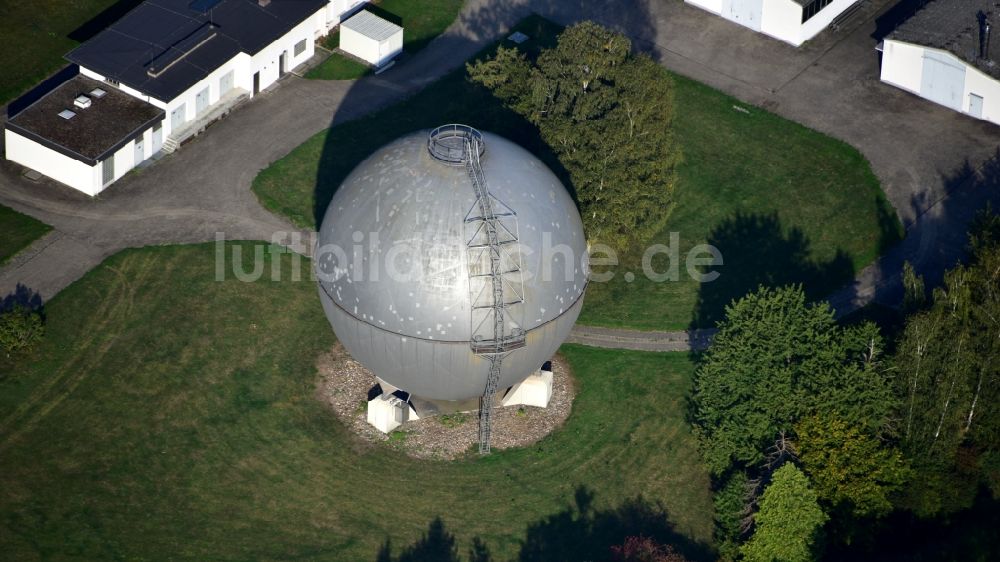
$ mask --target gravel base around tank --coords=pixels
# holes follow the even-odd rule
[[[321,377],[318,390],[321,399],[330,405],[339,419],[354,433],[365,441],[381,443],[417,458],[447,460],[478,454],[478,411],[425,418],[405,423],[388,435],[381,433],[366,422],[367,393],[377,382],[373,374],[350,356],[339,343],[316,362]],[[570,413],[575,392],[575,386],[566,361],[558,355],[552,359],[553,373],[553,393],[547,409],[527,406],[498,408],[494,411],[494,423],[491,444],[494,450],[528,446],[538,441],[562,425]]]

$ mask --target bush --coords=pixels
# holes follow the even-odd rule
[[[8,357],[20,352],[28,350],[41,340],[44,332],[44,328],[41,316],[37,311],[33,311],[20,305],[16,305],[10,310],[0,313],[0,349]]]

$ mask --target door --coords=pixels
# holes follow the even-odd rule
[[[220,98],[233,89],[234,81],[234,71],[231,70],[220,78],[219,87],[219,96]]]
[[[923,62],[921,90],[921,95],[928,99],[961,112],[965,79],[965,65],[950,55],[929,50],[925,50]]]
[[[252,92],[254,96],[259,93],[260,83],[260,72],[255,72],[253,76]]]
[[[171,125],[172,133],[176,133],[180,128],[186,120],[185,118],[186,104],[181,104],[180,106],[174,109],[171,113]]]
[[[114,162],[115,156],[113,154],[103,161],[102,168],[102,185],[106,185],[110,183],[114,180],[115,173],[114,168]]]
[[[761,21],[763,0],[723,0],[722,10],[722,14],[725,18],[757,31],[761,31]]]
[[[979,95],[970,93],[969,98],[969,114],[977,118],[982,119],[983,117],[983,98]]]
[[[144,143],[144,139],[140,137],[135,140],[134,151],[134,162],[133,167],[138,165],[145,160]]]
[[[206,86],[204,89],[196,94],[196,115],[201,115],[207,108],[209,104],[209,87]]]
[[[283,76],[286,71],[286,53],[282,52],[279,57],[279,76]]]
[[[159,152],[162,148],[162,124],[158,124],[153,128],[152,133],[151,154],[155,154]]]

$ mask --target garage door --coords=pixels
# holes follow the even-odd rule
[[[723,0],[722,9],[722,15],[726,18],[757,31],[761,31],[761,20],[763,0]]]
[[[921,95],[931,100],[956,110],[962,111],[965,77],[965,65],[950,55],[931,51],[925,51],[923,62],[923,67],[921,89]]]

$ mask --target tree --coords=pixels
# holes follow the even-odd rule
[[[752,525],[752,506],[748,502],[749,479],[745,471],[736,471],[729,476],[714,494],[715,526],[715,535],[721,560],[735,560],[739,552],[739,545],[743,536]]]
[[[44,327],[41,315],[37,312],[16,304],[11,310],[0,313],[0,348],[7,357],[29,349],[41,340],[44,333]]]
[[[765,490],[760,502],[760,508],[755,517],[755,528],[753,536],[742,548],[743,556],[751,562],[795,562],[812,560],[819,532],[827,518],[819,506],[816,493],[810,486],[808,478],[792,463],[786,463],[774,472],[773,479]]]
[[[901,401],[899,416],[903,450],[910,457],[917,475],[906,499],[905,505],[924,516],[955,511],[971,505],[981,477],[995,490],[1000,489],[996,480],[995,459],[1000,450],[1000,293],[1000,220],[990,210],[977,219],[970,237],[970,261],[947,272],[942,287],[935,289],[927,309],[908,317],[893,362],[898,371],[897,388]]]
[[[834,506],[845,504],[855,516],[878,516],[887,514],[892,508],[891,496],[902,488],[909,475],[909,469],[899,450],[865,433],[861,428],[851,425],[836,417],[814,415],[801,420],[796,426],[797,443],[796,450],[803,467],[815,486],[820,497]]]
[[[836,322],[827,303],[808,305],[800,285],[778,289],[761,288],[726,307],[726,316],[695,374],[694,418],[703,456],[710,471],[717,476],[724,474],[734,463],[738,467],[753,467],[765,460],[765,451],[781,435],[794,436],[794,423],[806,416],[820,412],[838,415],[847,422],[874,432],[885,426],[894,404],[892,386],[880,362],[882,344],[877,329],[870,324],[842,329]]]
[[[673,85],[669,76],[649,56],[632,54],[628,38],[588,21],[567,28],[559,37],[556,47],[543,51],[533,63],[515,49],[500,48],[493,58],[468,65],[470,79],[487,87],[507,105],[538,127],[543,140],[550,145],[568,172],[577,195],[588,237],[624,251],[637,242],[647,240],[663,228],[675,201],[673,195],[680,154],[672,132]]]

